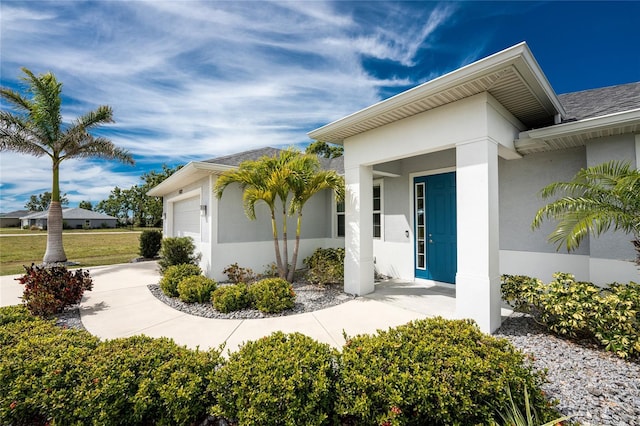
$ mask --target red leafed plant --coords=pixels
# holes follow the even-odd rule
[[[43,317],[47,317],[63,311],[65,307],[79,303],[85,290],[91,290],[93,283],[88,271],[80,269],[73,271],[69,271],[63,266],[37,266],[33,264],[29,267],[25,266],[26,274],[16,280],[25,286],[22,298],[30,313]]]

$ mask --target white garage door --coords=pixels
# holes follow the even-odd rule
[[[199,241],[200,231],[200,206],[199,197],[194,197],[173,203],[173,232],[174,236],[190,236]]]

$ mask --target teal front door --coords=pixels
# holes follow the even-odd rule
[[[414,209],[415,261],[415,277],[425,279],[454,284],[457,267],[456,199],[456,191],[455,172],[414,178]]]

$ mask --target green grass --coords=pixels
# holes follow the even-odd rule
[[[138,256],[139,242],[139,232],[115,233],[111,232],[100,235],[95,235],[99,230],[93,231],[82,231],[78,234],[63,235],[63,244],[69,261],[78,262],[80,267],[84,267],[125,263]],[[0,275],[9,275],[24,273],[23,265],[41,264],[46,247],[46,231],[34,232],[41,235],[5,236],[0,236]]]
[[[82,229],[73,229],[63,230],[63,233],[85,233],[108,232],[110,233],[115,232],[139,232],[150,229],[161,230],[161,228],[146,228],[135,227],[133,228],[116,228],[94,229],[90,229],[86,230]],[[7,228],[0,228],[0,235],[7,234],[17,234],[21,235],[38,234],[46,235],[46,230],[37,230],[23,229],[16,227],[11,227]]]

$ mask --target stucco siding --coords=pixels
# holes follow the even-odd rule
[[[528,252],[551,253],[556,253],[556,247],[547,241],[547,237],[555,227],[555,222],[546,220],[540,229],[532,230],[531,223],[538,209],[544,206],[549,200],[542,199],[539,195],[539,191],[545,186],[553,182],[569,180],[582,168],[586,165],[585,149],[582,147],[566,150],[532,154],[516,160],[499,159],[500,239],[500,249]],[[589,241],[587,238],[574,253],[578,255],[589,254]]]
[[[612,160],[629,162],[632,167],[636,167],[636,148],[634,135],[629,134],[596,139],[589,141],[586,146],[586,159],[588,167],[598,165]],[[596,238],[592,238],[590,244],[590,251],[591,257],[597,258],[608,259],[631,260],[635,258],[635,250],[630,242],[633,237],[622,232],[610,230],[606,233]]]

